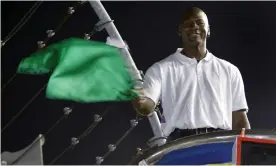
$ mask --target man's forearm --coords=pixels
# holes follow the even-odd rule
[[[240,129],[244,128],[247,129],[251,129],[251,127],[248,119],[247,114],[245,109],[241,109],[243,110],[238,110],[233,112],[232,117],[232,129]]]
[[[250,124],[248,120],[247,121],[243,120],[243,121],[238,122],[232,125],[232,129],[236,130],[234,129],[240,129],[244,128],[247,129],[251,129],[251,128]]]

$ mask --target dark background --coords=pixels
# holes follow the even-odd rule
[[[136,2],[102,2],[123,38],[129,45],[134,60],[138,68],[144,71],[155,62],[160,60],[175,52],[176,48],[181,46],[181,41],[176,32],[182,13],[186,7],[196,6],[201,8],[207,13],[211,27],[211,37],[208,42],[208,48],[213,54],[234,64],[239,68],[243,76],[248,104],[250,109],[248,115],[253,129],[268,129],[276,128],[275,118],[276,114],[276,63],[275,43],[276,31],[276,2]],[[73,113],[47,136],[44,148],[44,161],[46,165],[71,143],[69,138],[79,136],[93,121],[94,113],[100,113],[109,106],[113,105],[112,109],[103,119],[93,132],[80,142],[75,149],[65,154],[56,164],[95,164],[95,157],[103,155],[107,150],[107,145],[113,143],[121,137],[130,126],[129,120],[136,117],[130,103],[97,103],[95,104],[74,104]],[[43,40],[46,36],[46,30],[55,28],[67,13],[68,8],[78,2],[43,2],[39,9],[23,28],[1,49],[1,67],[2,86],[14,74],[21,59],[29,55],[37,49],[36,41]],[[2,146],[1,151],[16,151],[27,146],[36,138],[39,133],[43,133],[63,115],[63,107],[73,105],[69,102],[46,100],[43,91],[27,108],[18,120],[2,133]],[[10,85],[2,91],[2,105],[1,126],[5,125],[32,97],[47,81],[48,76],[36,76],[18,75]],[[145,146],[145,142],[153,136],[148,120],[143,120],[117,149],[107,158],[103,164],[126,164],[136,152],[135,148]],[[71,18],[51,40],[49,44],[69,37],[83,37],[84,32],[90,32],[98,19],[89,3],[77,9]],[[35,2],[1,2],[1,40],[5,37]],[[107,35],[104,31],[94,35],[93,40],[105,41]]]

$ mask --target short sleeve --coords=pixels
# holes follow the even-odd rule
[[[248,112],[248,107],[246,98],[245,93],[244,85],[243,81],[242,76],[238,68],[236,66],[235,68],[232,75],[232,107],[232,111],[237,111],[242,109],[246,109]]]
[[[145,96],[149,98],[154,101],[155,104],[157,104],[159,99],[160,99],[161,91],[161,74],[159,65],[157,63],[153,65],[147,70],[147,71],[145,75],[144,82],[143,86],[145,91]]]

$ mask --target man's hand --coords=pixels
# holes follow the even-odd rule
[[[153,101],[147,97],[145,95],[145,90],[141,87],[135,86],[137,87],[134,87],[133,91],[138,95],[138,99],[133,101],[132,103],[133,103],[134,108],[139,115],[146,116],[150,114],[152,112],[153,112],[155,105]]]

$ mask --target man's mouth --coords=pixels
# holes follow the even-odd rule
[[[198,33],[191,33],[190,36],[193,37],[197,37],[201,35]]]

